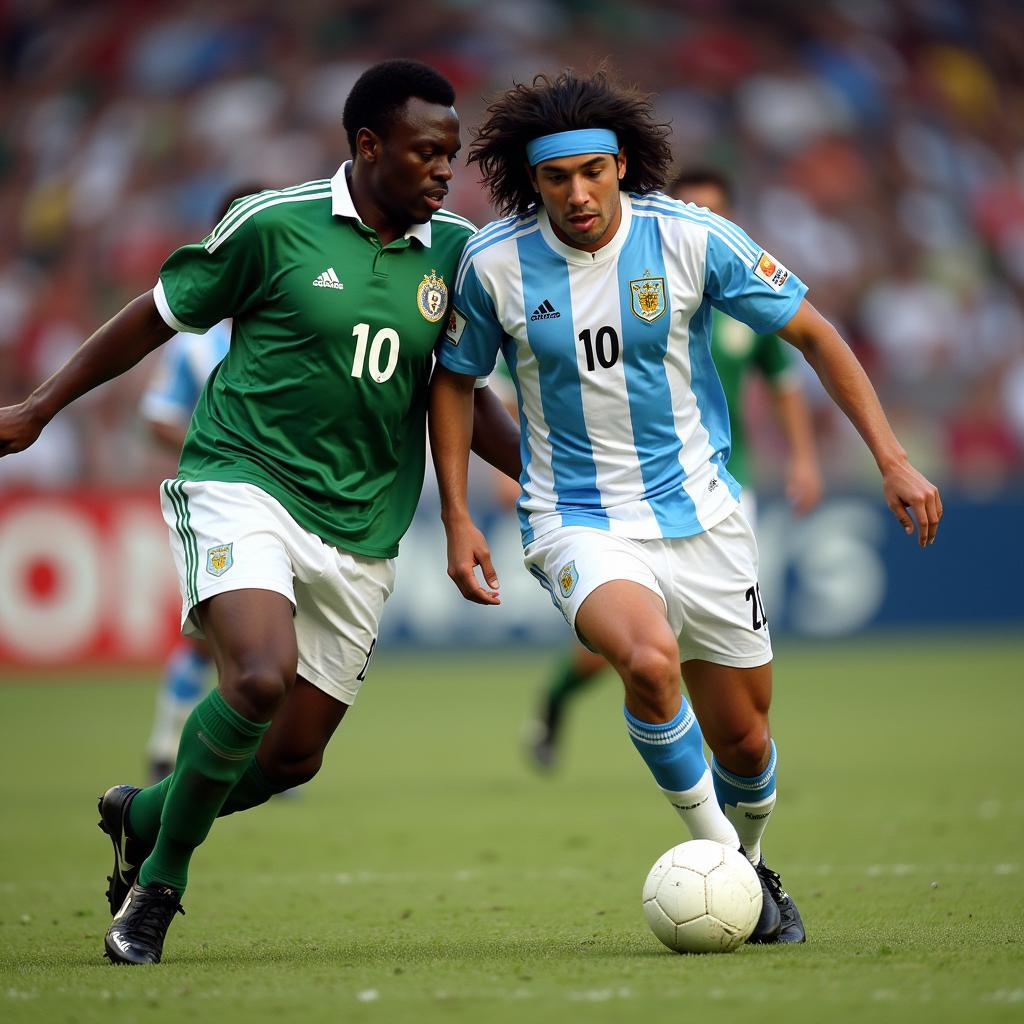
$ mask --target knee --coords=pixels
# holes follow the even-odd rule
[[[294,757],[282,757],[275,759],[273,763],[263,765],[264,773],[275,783],[286,789],[290,789],[305,784],[314,778],[321,768],[323,760],[323,751],[316,751],[315,753]]]
[[[275,665],[269,661],[254,659],[246,662],[223,667],[220,674],[220,686],[230,697],[230,702],[242,715],[255,721],[264,721],[272,716],[294,684],[295,675]]]
[[[680,683],[678,651],[674,649],[670,651],[655,644],[638,645],[629,655],[621,670],[622,677],[627,691],[638,704],[649,709],[650,720],[660,720],[671,716],[678,708],[680,693]]]
[[[739,728],[722,737],[721,744],[722,749],[714,751],[716,758],[728,770],[740,776],[751,777],[758,775],[767,767],[771,756],[771,744],[767,718],[759,718],[743,728]]]

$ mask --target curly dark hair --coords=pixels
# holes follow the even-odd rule
[[[531,86],[518,82],[488,107],[486,120],[476,132],[468,163],[478,163],[493,203],[502,214],[525,213],[536,201],[536,193],[529,176],[526,157],[526,143],[547,134],[600,127],[614,131],[627,158],[626,174],[620,185],[624,190],[645,193],[662,187],[673,159],[667,140],[670,125],[654,122],[651,95],[613,81],[604,66],[585,79],[568,68],[552,80],[546,75],[536,75]]]
[[[356,153],[356,133],[366,127],[378,135],[386,135],[398,110],[412,97],[449,107],[454,105],[455,91],[450,81],[434,68],[415,60],[393,59],[374,64],[359,77],[346,99],[342,120],[352,154]]]

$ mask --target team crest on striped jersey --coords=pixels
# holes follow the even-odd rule
[[[208,549],[206,566],[208,574],[220,577],[233,566],[233,543],[227,544]]]
[[[578,582],[579,577],[574,560],[568,563],[561,568],[558,573],[558,585],[563,598],[570,597]]]
[[[658,319],[665,311],[666,305],[665,278],[650,276],[646,271],[644,277],[629,281],[631,304],[630,308],[634,315],[646,323],[651,323]]]
[[[436,270],[432,269],[430,275],[425,275],[417,290],[417,305],[423,317],[431,323],[436,323],[442,319],[447,309],[448,292],[443,277],[436,274]]]

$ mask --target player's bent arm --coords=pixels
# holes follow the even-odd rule
[[[161,318],[150,291],[133,300],[82,344],[64,365],[20,404],[0,410],[0,456],[23,450],[32,444],[49,421],[64,407],[99,385],[124,373],[175,333]]]
[[[786,475],[786,496],[797,515],[807,515],[819,502],[823,492],[823,483],[813,433],[810,411],[801,387],[794,381],[783,378],[771,391],[776,415],[787,444],[789,458]]]
[[[867,374],[837,330],[807,300],[803,300],[792,318],[777,334],[799,349],[814,369],[826,390],[856,428],[868,446],[882,475],[883,491],[888,506],[909,535],[913,530],[913,523],[906,510],[911,509],[918,525],[918,540],[921,547],[933,542],[942,512],[942,505],[937,488],[913,467],[891,428]]]
[[[474,415],[471,447],[473,451],[490,465],[514,480],[518,481],[522,468],[520,450],[520,434],[518,423],[513,419],[505,405],[489,386],[474,389]]]
[[[452,372],[437,363],[431,382],[429,417],[430,440],[441,502],[441,515],[448,541],[448,574],[466,599],[481,604],[499,604],[497,577],[492,565],[486,540],[473,522],[468,509],[468,461],[473,434],[475,377]],[[490,591],[480,586],[475,572],[479,564]]]

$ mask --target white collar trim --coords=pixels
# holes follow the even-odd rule
[[[355,207],[348,185],[347,174],[352,162],[346,160],[331,179],[332,207],[332,215],[353,219],[363,223]],[[430,248],[432,235],[430,221],[424,223],[411,225],[403,237],[410,239],[416,238],[425,247]]]
[[[571,263],[582,265],[593,265],[614,258],[621,250],[628,236],[632,220],[632,204],[628,193],[620,191],[621,218],[619,226],[611,240],[599,250],[591,253],[568,245],[561,241],[555,233],[546,210],[542,203],[538,203],[538,223],[543,237],[553,251]]]

